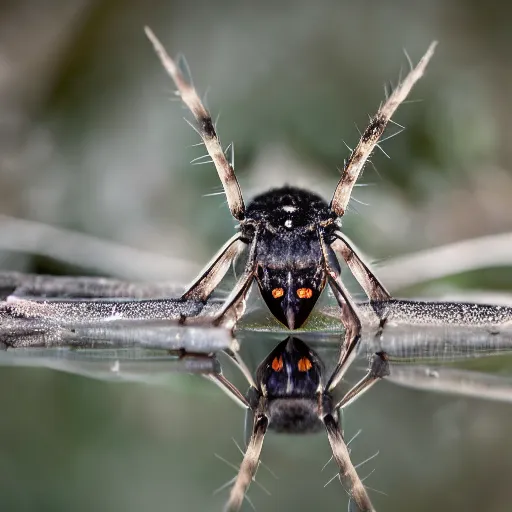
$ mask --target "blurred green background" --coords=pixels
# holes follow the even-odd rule
[[[143,34],[143,25],[150,25],[171,53],[185,53],[198,91],[205,92],[224,144],[235,141],[236,170],[246,198],[283,182],[305,186],[330,197],[339,176],[337,172],[358,134],[384,97],[384,84],[408,69],[403,47],[416,62],[434,38],[440,43],[426,74],[394,119],[407,129],[383,145],[391,160],[378,151],[361,179],[372,186],[356,189],[356,198],[370,206],[354,203],[344,222],[345,233],[377,260],[462,239],[512,230],[512,97],[511,6],[497,0],[411,1],[188,1],[21,0],[0,2],[0,213],[67,228],[178,259],[165,277],[186,283],[234,230],[223,196],[203,197],[221,189],[213,165],[190,166],[189,161],[202,154],[197,135],[181,120],[188,113],[171,100],[173,88]],[[100,511],[220,510],[224,495],[212,497],[212,491],[233,476],[231,470],[213,456],[216,452],[236,463],[239,453],[230,438],[242,439],[243,413],[217,390],[196,376],[173,377],[164,387],[99,382],[46,370],[1,368],[0,381],[0,509],[8,511]],[[384,382],[352,407],[346,418],[348,434],[364,428],[354,455],[360,460],[380,449],[369,484],[389,494],[373,496],[380,510],[512,510],[512,444],[508,437],[512,411],[508,406],[405,390]],[[330,455],[324,436],[298,438],[268,436],[263,459],[281,478],[260,477],[273,493],[270,498],[255,488],[251,494],[258,510],[333,510],[345,507],[345,494],[338,484],[321,487],[331,477],[318,472]],[[26,271],[97,273],[99,269],[17,251],[17,238],[1,237],[0,268]],[[510,290],[512,272],[506,268],[456,277],[452,286]],[[141,269],[138,279],[152,271]]]

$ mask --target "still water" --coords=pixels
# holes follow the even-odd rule
[[[245,411],[202,375],[187,373],[210,371],[209,360],[185,361],[164,350],[140,346],[99,348],[94,343],[82,348],[10,348],[0,352],[0,433],[3,440],[0,451],[0,510],[19,511],[135,511],[222,510],[229,491],[213,492],[237,474],[230,464],[238,466],[243,458],[236,444],[243,446]],[[376,511],[426,510],[503,511],[512,509],[512,442],[509,435],[512,417],[512,336],[505,327],[499,333],[487,328],[474,330],[452,326],[408,326],[363,336],[357,356],[340,388],[343,392],[364,375],[373,352],[385,349],[390,357],[391,374],[343,411],[342,425],[346,442],[356,435],[350,446],[354,466],[377,454],[357,469],[367,488]],[[322,470],[332,454],[324,431],[306,436],[270,433],[265,438],[257,482],[250,487],[249,498],[258,510],[347,510],[348,496],[337,479],[323,487],[338,471],[333,460]],[[252,372],[277,344],[286,338],[286,333],[246,329],[236,333],[241,355]],[[341,336],[333,332],[296,334],[317,352],[329,372],[336,362]],[[226,376],[244,393],[249,387],[241,374],[222,353],[218,358]],[[247,500],[241,510],[252,510]]]

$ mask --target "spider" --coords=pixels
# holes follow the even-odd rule
[[[226,509],[230,511],[239,510],[250,484],[254,478],[258,468],[264,437],[268,429],[283,433],[303,434],[316,432],[325,427],[334,458],[339,468],[339,474],[351,500],[356,504],[359,510],[373,510],[370,499],[350,460],[349,452],[340,427],[340,412],[382,378],[390,374],[388,358],[385,352],[375,352],[369,369],[365,376],[338,401],[333,398],[333,391],[339,381],[336,371],[325,381],[324,376],[324,365],[318,354],[299,338],[290,336],[275,347],[258,366],[254,379],[237,354],[226,351],[231,357],[245,376],[250,386],[248,392],[244,395],[220,373],[212,373],[207,376],[222,388],[232,398],[247,410],[246,426],[251,424],[250,436],[238,474],[234,479]]]
[[[361,327],[361,321],[356,306],[340,278],[340,267],[336,254],[342,257],[371,301],[386,301],[392,297],[354,250],[350,242],[340,230],[342,217],[346,210],[354,185],[368,158],[376,146],[391,117],[423,73],[435,49],[436,42],[432,43],[418,64],[395,89],[375,114],[343,167],[342,174],[329,204],[316,194],[293,186],[285,186],[271,190],[256,197],[246,207],[233,167],[226,157],[210,114],[201,101],[193,85],[187,81],[180,70],[151,30],[146,27],[145,31],[165,69],[176,85],[178,94],[194,116],[198,132],[216,168],[224,189],[231,214],[239,223],[239,230],[219,251],[181,297],[205,302],[223,278],[236,258],[247,248],[248,252],[244,271],[213,320],[213,324],[234,325],[245,308],[245,299],[254,281],[258,284],[261,295],[272,314],[290,330],[300,328],[308,318],[328,282],[341,309],[341,320],[346,330],[347,338],[354,340]]]

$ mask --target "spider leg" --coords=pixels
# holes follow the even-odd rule
[[[222,373],[211,373],[206,375],[207,378],[216,384],[231,398],[239,405],[246,409],[251,407],[243,394],[239,391],[237,387],[230,382]]]
[[[250,411],[250,405],[244,394],[230,381],[223,375],[222,368],[221,366],[219,371],[213,372],[204,376],[216,384],[234,401],[245,409]],[[222,351],[227,355],[229,359],[239,370],[244,376],[251,387],[256,387],[255,383],[249,370],[245,363],[238,353],[238,344],[235,339],[233,346]]]
[[[371,365],[366,375],[348,391],[338,403],[335,409],[337,410],[345,407],[357,399],[365,392],[370,389],[373,385],[381,379],[389,375],[390,373],[388,358],[387,354],[384,352],[379,352],[374,354]]]
[[[256,267],[254,263],[250,268],[246,268],[245,272],[240,278],[234,288],[225,301],[213,320],[213,325],[218,326],[223,326],[229,328],[233,327],[238,319],[242,316],[245,309],[245,299],[253,281]]]
[[[377,301],[390,300],[392,297],[379,280],[364,262],[357,254],[351,244],[350,240],[337,230],[334,235],[336,237],[331,246],[334,251],[342,256],[355,278],[364,290],[370,301]]]
[[[245,299],[254,279],[256,268],[256,249],[258,237],[258,232],[256,232],[250,246],[249,254],[244,271],[238,280],[235,286],[224,302],[222,306],[213,319],[213,325],[233,328],[237,321],[242,315],[245,310]]]
[[[344,340],[341,346],[337,364],[326,386],[326,390],[330,391],[335,388],[344,375],[355,356],[355,348],[359,342],[361,329],[361,323],[360,318],[357,312],[357,307],[338,276],[334,277],[328,273],[329,277],[329,284],[341,309],[341,320],[345,328]]]
[[[225,510],[229,512],[234,512],[239,510],[243,502],[244,497],[248,489],[256,474],[259,464],[259,460],[265,435],[268,427],[268,419],[265,415],[260,413],[255,415],[250,439],[244,457],[234,484],[231,490],[229,499],[226,505]]]
[[[205,301],[217,286],[225,275],[233,261],[245,248],[246,244],[240,240],[240,235],[238,233],[229,240],[224,245],[217,253],[183,294],[181,299]]]
[[[339,269],[334,269],[329,256],[330,248],[326,243],[322,235],[319,236],[320,242],[323,254],[323,264],[328,280],[329,285],[341,309],[341,321],[345,329],[344,341],[341,346],[338,362],[325,388],[328,391],[332,390],[342,378],[349,366],[355,354],[354,350],[360,338],[361,326],[361,321],[357,306],[352,299],[348,291],[341,280]]]
[[[433,41],[416,67],[412,69],[403,81],[393,91],[371,120],[369,125],[363,133],[357,145],[350,155],[343,168],[342,176],[339,181],[332,198],[330,206],[332,211],[340,217],[344,215],[351,196],[352,190],[367,160],[376,146],[390,119],[400,104],[405,100],[415,83],[422,77],[426,67],[433,54],[437,43]]]
[[[197,124],[196,128],[203,141],[207,151],[214,163],[226,194],[228,205],[232,215],[235,219],[240,220],[244,219],[245,208],[241,190],[232,166],[228,161],[223,150],[210,114],[201,101],[193,85],[186,80],[175,62],[171,59],[162,45],[150,29],[146,27],[145,32],[166,71],[174,82],[182,99],[193,115]]]
[[[340,480],[347,492],[360,511],[370,512],[375,510],[373,506],[366,490],[354,466],[351,461],[349,452],[338,423],[331,414],[327,414],[323,419],[327,434],[334,458],[339,468],[339,472]]]
[[[220,372],[210,374],[206,376],[215,383],[233,399],[233,400],[246,409],[250,409],[250,405],[245,396],[241,393],[237,387],[232,384],[229,380],[225,378],[221,367]],[[229,359],[244,376],[250,386],[256,389],[256,385],[250,371],[238,352],[238,344],[235,339],[234,346],[223,351],[224,353]]]
[[[251,373],[245,362],[240,355],[238,351],[238,347],[226,350],[224,352],[230,359],[245,377],[248,383],[251,387],[255,388],[257,387],[255,383]]]
[[[254,279],[256,270],[256,246],[258,237],[257,232],[253,238],[250,248],[244,271],[237,281],[234,287],[219,309],[212,316],[194,317],[182,317],[182,323],[189,325],[197,324],[202,325],[206,321],[211,325],[224,327],[228,329],[233,329],[237,321],[243,314],[245,310],[245,300]],[[211,268],[213,279],[222,279],[213,271],[219,267],[216,263],[221,262],[223,253],[213,264]],[[234,256],[232,258],[228,258],[221,264],[227,268],[233,260]],[[238,241],[240,244],[244,242]]]

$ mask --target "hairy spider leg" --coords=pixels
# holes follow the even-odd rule
[[[250,435],[240,468],[232,487],[226,509],[233,512],[239,510],[250,485],[254,479],[259,465],[259,460],[265,435],[270,424],[272,413],[271,403],[278,395],[269,394],[271,381],[276,385],[275,375],[286,370],[291,362],[297,364],[295,371],[304,376],[296,381],[292,379],[296,384],[289,389],[287,384],[284,398],[285,404],[289,395],[294,397],[300,388],[311,401],[311,407],[325,427],[334,458],[338,466],[340,480],[349,494],[351,500],[362,510],[374,511],[371,501],[357,472],[350,459],[350,455],[341,430],[338,411],[347,406],[369,389],[379,380],[389,374],[389,365],[386,353],[380,352],[374,355],[369,369],[366,375],[344,395],[342,399],[333,407],[331,391],[333,387],[323,386],[312,388],[308,392],[304,373],[312,370],[321,383],[322,364],[304,343],[294,337],[289,337],[276,347],[260,365],[256,373],[256,382],[251,377],[247,379],[251,387],[245,398],[239,390],[220,374],[210,377],[229,395],[240,405],[251,412]],[[332,383],[338,370],[334,370],[327,383]],[[344,367],[350,363],[350,359],[344,359]],[[239,361],[230,356],[231,360],[239,366]],[[340,349],[346,347],[343,339]],[[299,364],[306,359],[309,364]],[[295,405],[291,411],[297,410]]]
[[[339,231],[334,232],[335,239],[331,245],[336,254],[340,254],[356,279],[365,292],[370,301],[377,301],[388,300],[392,298],[384,286],[370,269],[358,255],[351,244],[351,241]]]
[[[414,85],[423,75],[429,61],[433,55],[437,42],[433,41],[415,68],[412,68],[404,80],[398,85],[373,117],[362,135],[357,145],[351,153],[342,170],[342,174],[334,193],[330,205],[332,211],[339,217],[344,215],[351,196],[352,190],[367,160],[377,145],[390,119],[398,107],[406,98]]]
[[[385,352],[378,352],[373,355],[371,363],[368,371],[363,378],[352,387],[342,398],[336,405],[336,410],[345,408],[357,399],[361,397],[361,395],[367,391],[377,382],[383,378],[390,375],[390,372],[388,356]]]
[[[145,26],[145,33],[153,45],[154,49],[167,73],[173,80],[183,101],[190,110],[196,121],[196,129],[202,139],[210,157],[214,163],[223,186],[231,213],[235,219],[240,220],[244,219],[245,208],[241,190],[232,166],[227,159],[216,131],[210,114],[203,104],[192,84],[187,82],[176,63],[170,57],[161,43],[149,28]]]
[[[246,492],[254,478],[257,471],[265,434],[266,434],[268,426],[268,419],[266,415],[258,413],[254,415],[254,419],[250,439],[245,452],[244,457],[234,484],[231,489],[229,498],[225,508],[226,512],[235,512],[239,510],[243,502]]]
[[[238,280],[235,286],[224,302],[220,310],[215,316],[212,322],[217,326],[224,326],[230,328],[234,328],[238,320],[243,314],[245,310],[245,301],[254,279],[257,267],[256,262],[256,250],[258,238],[258,232],[256,229],[250,248],[244,271]]]
[[[240,240],[240,234],[238,233],[230,239],[224,245],[210,261],[193,282],[182,295],[181,299],[206,301],[211,294],[221,281],[229,269],[234,260],[240,255],[247,245]]]
[[[145,28],[146,33],[167,72],[176,84],[179,94],[196,119],[198,131],[215,165],[227,196],[229,208],[233,216],[240,221],[244,221],[246,212],[240,188],[232,166],[227,160],[209,113],[201,101],[193,85],[186,80],[178,67],[149,28]],[[330,204],[330,211],[340,218],[345,212],[353,187],[369,156],[378,143],[390,118],[422,75],[434,51],[437,43],[433,42],[418,64],[394,90],[372,119],[346,163]],[[328,267],[327,251],[323,247],[324,259],[320,264],[325,266],[329,283],[342,309],[341,319],[346,329],[346,344],[341,352],[337,372],[330,383],[333,387],[342,376],[345,360],[351,356],[361,324],[357,309],[340,280],[338,273]],[[183,298],[206,300],[224,276],[230,265],[243,250],[244,242],[239,235],[235,235],[224,246],[184,294]],[[245,298],[250,288],[258,267],[255,257],[256,238],[255,234],[251,246],[251,254],[247,261],[245,270],[214,321],[215,325],[227,325],[233,327],[245,308]],[[371,300],[388,300],[391,296],[359,257],[341,233],[336,232],[331,248],[341,255]],[[304,288],[304,293],[312,294],[312,288]],[[322,283],[318,290],[324,289]]]
[[[374,508],[364,485],[351,461],[349,451],[347,445],[344,440],[342,431],[339,422],[332,414],[328,414],[323,419],[332,452],[339,469],[339,475],[340,481],[358,508],[358,510],[372,512]],[[344,408],[354,401],[359,398],[377,382],[390,373],[387,354],[383,352],[379,352],[373,356],[371,365],[366,375],[348,391],[336,405],[334,410],[338,411]],[[335,371],[330,380],[335,376],[336,370]]]
[[[375,510],[372,504],[368,494],[351,461],[349,451],[342,434],[338,421],[330,413],[324,417],[324,423],[334,459],[339,469],[339,474],[340,480],[345,489],[360,511],[371,512]]]

